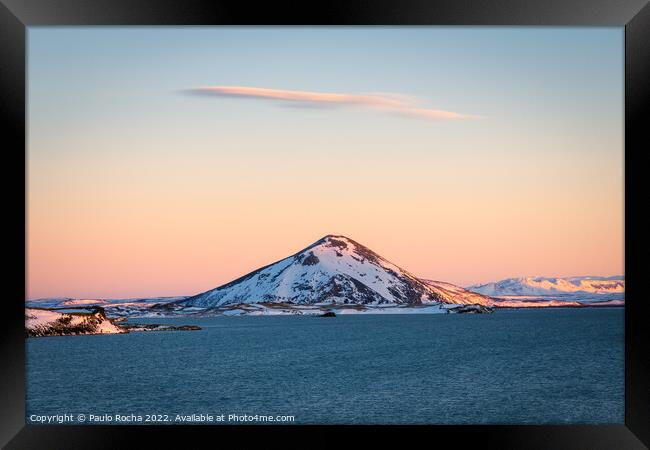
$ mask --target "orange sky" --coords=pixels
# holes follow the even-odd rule
[[[56,296],[113,298],[196,294],[291,254],[327,234],[343,234],[363,244],[415,275],[465,285],[518,276],[618,275],[623,273],[623,172],[622,67],[615,64],[622,55],[622,34],[607,35],[595,48],[591,34],[578,40],[575,34],[517,38],[506,31],[454,39],[455,53],[424,27],[417,36],[397,36],[387,29],[368,40],[345,35],[346,46],[336,45],[337,34],[275,35],[274,39],[221,31],[214,36],[229,36],[228,46],[204,29],[198,37],[188,30],[182,39],[134,31],[128,45],[116,47],[114,30],[87,31],[82,40],[70,30],[30,31],[27,197],[27,298]],[[286,99],[182,94],[195,86],[249,86],[255,94],[264,89],[309,92],[308,98],[347,98],[343,105],[287,104]],[[305,47],[318,40],[321,53],[307,64],[293,65]],[[459,113],[472,119],[451,120],[443,114],[414,114],[412,110]],[[255,49],[264,42],[274,59],[271,66]],[[479,41],[485,45],[482,55],[466,53]],[[383,38],[390,54],[375,52]],[[549,48],[526,59],[525,50]],[[376,98],[395,100],[379,108]],[[539,71],[540,65],[555,67],[554,71]],[[337,63],[346,69],[334,74]]]

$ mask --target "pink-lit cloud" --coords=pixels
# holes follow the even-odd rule
[[[204,86],[187,90],[191,93],[202,95],[211,95],[229,97],[258,98],[286,102],[296,105],[325,106],[339,106],[358,107],[379,110],[411,117],[440,120],[467,119],[479,118],[477,116],[442,110],[423,107],[418,104],[417,99],[398,94],[386,93],[356,94],[332,93],[308,91],[274,89],[240,86]]]

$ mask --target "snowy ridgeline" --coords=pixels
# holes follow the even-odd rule
[[[490,283],[469,286],[467,289],[495,298],[497,306],[504,307],[579,306],[623,306],[625,302],[625,281],[623,276],[604,277],[592,276],[556,278],[548,277],[528,277],[512,278]]]
[[[623,294],[625,290],[625,281],[623,276],[606,277],[584,276],[580,277],[553,278],[551,277],[529,277],[511,278],[489,283],[469,286],[469,290],[492,296],[510,296],[514,295],[525,296],[536,296],[566,294],[598,295],[603,294]]]

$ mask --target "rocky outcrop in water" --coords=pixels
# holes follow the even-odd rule
[[[25,313],[25,332],[28,337],[53,336],[95,334],[114,334],[125,333],[126,330],[112,322],[112,320],[107,318],[103,308],[99,307],[94,307],[86,311],[81,310],[77,311],[56,310],[32,308],[26,308]]]
[[[446,311],[449,313],[464,314],[480,314],[491,313],[493,312],[493,308],[481,305],[461,305],[461,306],[450,308]]]

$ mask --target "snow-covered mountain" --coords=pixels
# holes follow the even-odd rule
[[[531,277],[511,278],[491,283],[468,286],[468,290],[485,295],[497,297],[508,296],[539,296],[581,294],[624,294],[625,288],[624,276],[606,277],[584,276],[580,277],[552,278],[548,277]]]
[[[328,235],[295,254],[252,272],[231,282],[211,290],[177,302],[180,306],[207,307],[219,307],[224,305],[269,302],[286,302],[294,304],[319,304],[412,305],[452,303],[457,304],[479,303],[483,305],[491,304],[489,298],[446,283],[421,280],[385,259],[366,247],[344,236]]]

